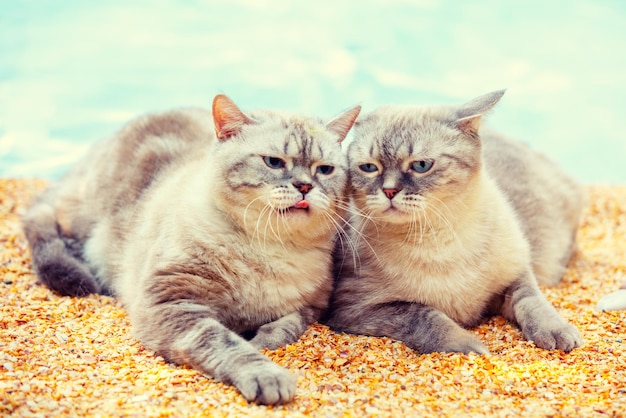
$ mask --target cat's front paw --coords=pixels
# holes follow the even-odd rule
[[[430,339],[418,348],[420,352],[424,353],[439,352],[454,352],[467,354],[471,353],[482,354],[491,354],[486,347],[476,336],[469,331],[456,325],[453,328],[444,332],[440,332],[436,337]]]
[[[280,330],[273,332],[262,332],[267,330],[263,328],[263,330],[257,333],[249,342],[256,348],[260,350],[263,349],[275,350],[276,349],[287,344],[294,342],[298,338],[287,336]]]
[[[293,342],[297,341],[301,334],[306,330],[308,323],[313,321],[305,321],[299,312],[295,312],[282,317],[275,321],[263,325],[257,330],[256,334],[249,342],[258,349],[268,349],[273,350]]]
[[[567,323],[559,318],[559,320],[546,321],[545,323],[538,323],[523,330],[524,337],[528,340],[534,342],[536,346],[544,349],[551,350],[556,349],[568,352],[583,344],[582,338],[578,330],[572,325]]]
[[[296,379],[288,370],[270,361],[259,364],[255,364],[247,367],[233,379],[232,383],[241,393],[247,400],[261,404],[269,405],[286,403],[292,400],[295,394],[296,386]]]
[[[487,348],[479,339],[465,329],[463,333],[458,333],[450,338],[441,345],[441,349],[435,351],[448,352],[455,352],[467,354],[471,353],[484,354],[491,354]]]

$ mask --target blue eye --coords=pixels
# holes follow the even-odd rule
[[[334,171],[334,167],[329,165],[321,165],[317,167],[316,172],[319,174],[326,175],[330,175]]]
[[[365,163],[367,164],[363,164],[359,165],[359,169],[364,172],[368,173],[372,173],[378,171],[378,167],[374,164],[370,163]]]
[[[274,169],[279,169],[284,168],[286,164],[285,161],[279,158],[275,157],[267,156],[263,156],[263,160],[268,167]]]
[[[429,171],[432,167],[434,163],[434,161],[420,160],[422,161],[416,161],[411,164],[411,169],[418,173],[425,173]]]

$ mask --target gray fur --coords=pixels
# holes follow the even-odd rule
[[[25,214],[24,226],[32,251],[34,269],[42,282],[65,295],[81,296],[95,292],[116,294],[128,310],[137,338],[168,360],[192,366],[216,379],[235,385],[248,400],[264,404],[289,402],[295,393],[295,377],[257,351],[294,342],[327,306],[332,288],[332,252],[338,227],[345,221],[347,173],[340,145],[361,109],[357,106],[326,122],[318,118],[267,111],[244,113],[229,99],[221,94],[214,99],[212,111],[188,109],[144,116],[128,124],[112,138],[96,145],[61,182],[50,187]],[[269,157],[277,159],[283,165],[271,166]]]
[[[560,171],[551,161],[521,144],[480,128],[481,117],[496,105],[505,91],[496,91],[456,107],[385,106],[362,117],[356,124],[355,137],[348,150],[350,179],[355,212],[348,232],[353,237],[350,245],[338,245],[335,270],[336,284],[326,322],[335,329],[362,334],[393,337],[422,352],[449,351],[486,353],[487,349],[478,338],[464,328],[476,326],[488,315],[502,314],[519,325],[524,336],[542,348],[569,351],[583,343],[578,331],[561,318],[539,290],[538,283],[553,284],[559,281],[572,251],[583,199],[580,186]]]

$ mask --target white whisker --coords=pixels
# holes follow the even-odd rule
[[[339,239],[341,246],[341,251],[344,256],[348,249],[351,254],[353,259],[354,266],[360,266],[360,259],[357,244],[352,240],[345,227],[351,227],[350,223],[336,212],[334,210],[329,213],[324,214],[329,221],[333,224],[337,233],[337,238]],[[337,220],[331,216],[331,213],[342,221],[342,224]]]
[[[442,221],[444,225],[449,231],[453,238],[459,243],[461,242],[458,236],[454,227],[450,221],[441,210],[434,205],[430,205],[431,211]],[[445,203],[438,199],[435,199],[440,202],[450,215],[452,216],[451,212]]]

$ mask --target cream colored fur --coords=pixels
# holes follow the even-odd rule
[[[581,187],[563,173],[549,160],[521,144],[488,132],[482,137],[480,128],[482,116],[496,104],[504,92],[498,91],[477,98],[461,106],[384,106],[359,119],[348,153],[354,212],[349,232],[353,238],[352,244],[339,246],[336,264],[336,285],[327,322],[336,329],[359,333],[394,337],[421,351],[456,351],[485,353],[486,349],[472,334],[459,328],[477,325],[488,315],[501,314],[520,325],[525,336],[543,348],[557,348],[568,351],[582,343],[577,331],[563,320],[540,292],[535,274],[545,283],[558,283],[571,254],[582,203]]]
[[[258,352],[262,348],[275,348],[294,341],[326,309],[332,288],[332,253],[337,233],[345,221],[347,176],[345,158],[340,144],[352,126],[361,108],[357,106],[330,120],[284,112],[260,111],[244,113],[227,96],[219,95],[214,98],[212,110],[184,109],[144,116],[133,121],[109,139],[98,144],[59,183],[46,190],[24,217],[25,229],[33,254],[33,264],[40,280],[62,294],[80,296],[97,292],[117,295],[128,310],[135,334],[141,342],[172,362],[190,366],[237,387],[246,399],[267,405],[288,402],[295,394],[296,379],[286,370]]]

